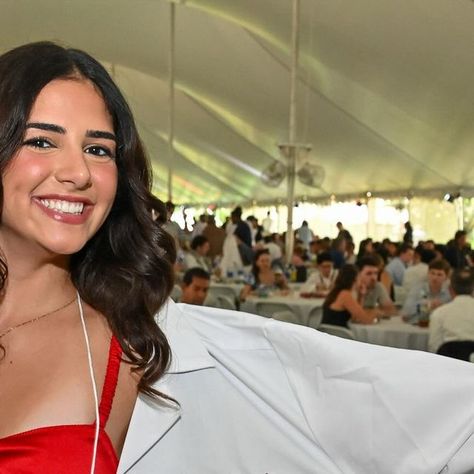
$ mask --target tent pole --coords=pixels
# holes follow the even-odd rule
[[[170,39],[169,62],[169,134],[168,139],[169,155],[168,178],[167,182],[168,186],[168,200],[172,202],[172,193],[173,195],[172,183],[173,169],[172,169],[174,154],[174,140],[175,118],[175,7],[177,6],[172,1],[170,4]]]
[[[286,255],[286,262],[289,263],[292,257],[294,244],[293,225],[293,211],[295,188],[296,157],[297,149],[296,145],[297,115],[296,93],[297,91],[297,76],[299,49],[299,30],[300,26],[299,22],[300,4],[300,0],[293,0],[292,17],[292,58],[290,82],[290,99],[289,122],[289,146],[287,152],[288,167],[287,194],[287,229],[285,245]]]
[[[456,206],[457,210],[458,225],[458,229],[464,230],[464,210],[465,212],[464,205],[464,198],[460,195],[457,199],[458,205]]]

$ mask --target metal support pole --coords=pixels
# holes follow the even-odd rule
[[[298,61],[299,51],[299,28],[300,0],[293,0],[292,19],[292,58],[290,82],[290,99],[289,122],[289,146],[287,152],[288,167],[287,196],[287,229],[285,247],[287,264],[291,261],[294,243],[293,226],[293,211],[295,188],[296,156],[297,152],[296,142],[297,120],[297,106],[296,102]]]
[[[458,229],[464,230],[464,211],[465,213],[464,206],[464,199],[461,195],[460,197],[456,199],[457,221],[458,219]]]
[[[174,140],[175,118],[175,7],[177,6],[172,1],[170,4],[170,38],[169,61],[169,131],[168,140],[169,154],[168,177],[168,200],[172,202],[172,196],[173,192],[172,185],[173,168],[172,168],[174,157]]]
[[[367,214],[368,218],[367,223],[367,238],[371,238],[375,240],[377,239],[376,230],[376,203],[375,199],[369,197],[367,200]]]
[[[294,146],[290,146],[288,150],[287,159],[288,163],[287,174],[288,189],[287,204],[287,228],[285,244],[286,256],[286,262],[290,263],[293,252],[294,243],[293,220],[294,191],[295,185],[295,178],[296,158],[297,148]]]

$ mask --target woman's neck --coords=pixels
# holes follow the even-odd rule
[[[7,260],[8,276],[4,287],[0,295],[0,327],[12,326],[26,319],[31,318],[60,306],[74,296],[75,290],[71,280],[69,270],[65,267],[64,262],[51,262],[40,265],[34,265],[24,260],[15,264]]]

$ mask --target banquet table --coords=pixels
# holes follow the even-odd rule
[[[282,309],[286,306],[290,310],[299,318],[301,324],[307,324],[310,313],[314,313],[318,310],[322,311],[322,305],[325,299],[319,298],[303,298],[299,296],[297,292],[291,292],[287,295],[273,295],[265,297],[249,296],[246,301],[242,302],[240,307],[241,311],[268,316],[268,315],[261,311],[265,304],[269,303],[283,306]]]
[[[412,325],[403,321],[401,316],[393,316],[389,319],[382,319],[378,324],[369,325],[349,323],[350,328],[352,331],[356,340],[363,342],[392,347],[428,351],[428,336],[429,332],[428,328],[424,328]]]

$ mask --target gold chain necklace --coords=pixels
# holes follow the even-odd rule
[[[76,300],[76,296],[74,296],[74,298],[63,305],[53,310],[35,317],[31,319],[10,327],[0,334],[0,339],[11,332],[12,331],[21,327],[35,322],[45,317],[58,312],[63,309],[70,305]]]

